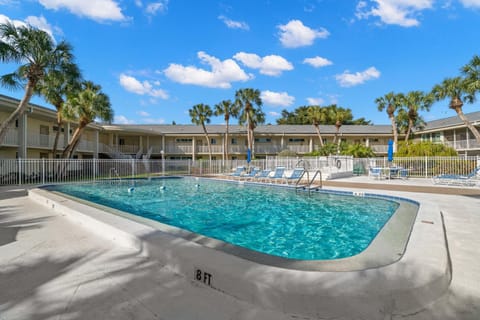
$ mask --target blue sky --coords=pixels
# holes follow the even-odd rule
[[[65,39],[73,45],[76,58],[85,78],[99,84],[111,100],[116,123],[158,124],[165,123],[190,124],[188,109],[201,102],[213,106],[223,100],[234,99],[235,91],[242,88],[260,89],[268,124],[274,124],[282,109],[292,110],[299,106],[314,104],[327,105],[334,103],[352,110],[355,117],[364,117],[378,124],[389,124],[387,113],[378,111],[373,100],[391,91],[405,93],[412,90],[428,91],[446,77],[457,76],[460,68],[476,54],[480,54],[480,0],[206,0],[202,1],[190,0],[0,0],[0,22],[10,20],[17,24],[28,23],[47,31],[57,40]],[[431,112],[423,114],[426,121],[456,115],[447,107],[448,100],[434,104]],[[20,98],[24,92],[0,88],[0,93]],[[0,75],[13,71],[15,66],[0,64]],[[479,111],[479,102],[473,105],[464,105],[464,112]],[[223,124],[223,118],[213,117],[211,123]],[[49,106],[38,97],[33,102]]]

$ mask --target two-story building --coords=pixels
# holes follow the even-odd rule
[[[87,126],[74,156],[79,159],[98,158],[139,158],[192,159],[208,159],[210,151],[202,127],[194,125],[129,125],[93,123]],[[31,103],[28,110],[8,131],[7,135],[0,143],[0,159],[29,158],[53,158],[52,152],[55,136],[58,130],[56,123],[56,111]],[[300,156],[315,150],[320,145],[315,128],[311,125],[261,125],[256,128],[254,134],[254,152],[256,159],[276,155],[282,151],[288,150]],[[456,117],[428,122],[424,130],[416,132],[416,137],[450,145],[462,153],[470,155],[480,154],[480,147],[462,121]],[[246,126],[230,125],[227,140],[226,125],[207,125],[213,159],[245,159],[247,151],[247,135]],[[388,140],[392,138],[392,129],[390,125],[342,125],[337,138],[350,143],[358,143],[370,146],[378,156],[386,155],[388,147]],[[0,121],[6,119],[18,105],[19,100],[0,94]],[[58,148],[63,151],[76,127],[75,123],[66,122],[61,131]],[[321,125],[320,130],[324,142],[333,142],[336,132],[334,125]],[[466,115],[476,126],[480,128],[480,111]]]

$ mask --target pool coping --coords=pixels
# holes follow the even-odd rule
[[[159,260],[163,263],[192,281],[235,297],[264,307],[278,309],[288,313],[304,315],[314,315],[320,313],[334,317],[354,314],[373,319],[381,319],[385,312],[402,313],[415,312],[444,293],[448,288],[451,278],[451,273],[440,211],[434,204],[421,205],[406,249],[402,257],[396,262],[380,267],[354,271],[330,271],[324,272],[287,269],[253,262],[185,239],[174,234],[163,232],[146,225],[114,215],[106,215],[100,210],[40,189],[30,190],[30,198],[60,213],[64,214],[98,234],[120,244],[136,248],[140,252]]]

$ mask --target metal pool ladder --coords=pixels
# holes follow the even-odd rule
[[[301,165],[305,169],[304,170],[302,174],[297,180],[295,184],[295,189],[296,191],[301,190],[308,190],[310,196],[311,191],[313,190],[317,190],[321,188],[322,188],[322,174],[320,170],[316,170],[311,180],[310,178],[310,174],[307,167],[308,167],[308,162],[306,162],[302,159],[297,162],[296,167]],[[300,184],[305,174],[307,175],[307,184]],[[314,183],[317,178],[319,178],[319,180],[318,184],[314,184]]]

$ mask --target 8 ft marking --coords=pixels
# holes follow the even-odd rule
[[[194,278],[195,280],[203,283],[206,285],[210,286],[212,285],[212,281],[213,279],[212,274],[206,272],[199,269],[195,269],[194,274]]]

